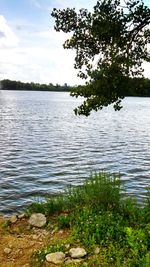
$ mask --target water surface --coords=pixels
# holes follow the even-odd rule
[[[68,93],[49,92],[5,91],[0,91],[0,213],[8,213],[16,211],[35,200],[41,199],[47,193],[53,194],[63,190],[68,184],[77,185],[82,183],[84,178],[94,171],[106,170],[110,172],[121,172],[121,178],[130,194],[136,194],[139,198],[142,197],[146,186],[150,186],[150,98],[126,98],[124,101],[124,107],[120,112],[116,112],[111,108],[106,108],[100,112],[94,113],[88,118],[75,116],[73,112],[73,108],[78,105],[80,101],[70,97]]]

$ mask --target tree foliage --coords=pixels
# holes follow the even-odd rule
[[[23,90],[30,91],[45,91],[70,92],[74,90],[75,92],[76,88],[75,87],[67,85],[66,83],[63,85],[58,85],[60,84],[53,85],[52,83],[46,84],[32,83],[34,82],[29,83],[25,83],[18,81],[14,81],[6,79],[1,81],[1,90],[14,90],[25,91]],[[142,78],[130,78],[130,87],[127,88],[125,96],[135,96],[146,97],[150,97],[150,79]],[[79,87],[82,88],[82,86]]]
[[[52,83],[46,84],[32,83],[34,82],[29,83],[25,83],[18,81],[14,81],[6,79],[5,79],[1,81],[1,89],[4,90],[19,90],[24,91],[22,90],[31,91],[56,91],[60,92],[65,91],[67,92],[71,90],[71,86],[66,85],[68,84],[60,85],[59,84],[53,85]]]
[[[141,77],[143,72],[142,65],[143,61],[150,62],[150,55],[148,51],[148,46],[150,42],[150,29],[148,28],[150,21],[150,8],[147,7],[142,0],[99,0],[93,8],[93,12],[90,12],[86,9],[80,9],[78,13],[76,12],[75,8],[59,9],[53,9],[52,15],[55,19],[55,25],[54,27],[57,32],[62,31],[66,33],[71,33],[71,37],[64,42],[63,46],[67,49],[75,49],[76,53],[74,67],[79,70],[78,76],[86,80],[85,86],[80,86],[73,90],[72,95],[77,97],[82,96],[86,99],[75,111],[76,114],[82,114],[88,116],[92,110],[102,109],[103,107],[113,103],[114,109],[119,111],[121,107],[121,102],[130,86],[131,77]]]

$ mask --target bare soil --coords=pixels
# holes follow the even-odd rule
[[[14,223],[10,223],[9,220],[2,217],[0,217],[0,267],[27,267],[31,266],[30,263],[30,258],[34,251],[36,251],[49,244],[51,244],[55,241],[62,239],[62,240],[69,236],[69,231],[61,231],[57,230],[57,231],[52,230],[35,228],[35,227],[31,228],[28,223],[28,219],[26,218],[19,219]],[[9,253],[7,253],[6,248],[10,249]],[[53,266],[46,263],[45,263],[45,266]]]

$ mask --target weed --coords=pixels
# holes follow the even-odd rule
[[[59,216],[58,217],[58,227],[61,229],[66,228],[70,228],[71,221],[71,217],[67,215],[63,215],[63,214]]]
[[[119,176],[114,174],[103,173],[91,175],[82,186],[69,188],[65,190],[64,194],[47,199],[45,203],[32,204],[30,208],[30,212],[40,211],[48,215],[57,214],[56,221],[57,228],[70,228],[71,237],[75,244],[80,244],[84,246],[89,253],[89,257],[87,260],[89,267],[109,266],[118,267],[122,267],[126,266],[133,267],[150,267],[149,263],[150,261],[150,193],[148,190],[147,201],[144,207],[139,207],[135,199],[134,200],[126,196],[127,197],[122,198],[125,193],[120,181]],[[55,246],[51,246],[36,253],[32,258],[37,263],[42,266],[46,253],[65,249],[62,245],[58,244],[59,247]],[[100,255],[94,256],[92,255],[94,246],[99,246],[101,251]],[[85,266],[83,262],[80,266]],[[38,266],[34,264],[31,266]]]
[[[43,266],[45,259],[45,258],[47,254],[59,251],[63,251],[64,252],[65,250],[64,245],[63,245],[58,242],[57,244],[52,245],[45,247],[44,248],[33,253],[31,258],[30,261],[30,266],[39,267]]]

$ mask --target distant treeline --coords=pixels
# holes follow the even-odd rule
[[[58,85],[60,84],[53,85],[52,83],[46,84],[32,83],[34,82],[29,83],[25,83],[18,81],[13,81],[6,79],[1,81],[1,89],[4,90],[17,90],[40,91],[56,91],[61,92],[66,91],[68,92],[72,90],[73,89],[80,87],[80,86],[74,87],[68,86],[66,82],[64,85]],[[146,78],[129,78],[125,87],[125,93],[124,91],[125,96],[131,96],[150,97],[150,79]]]
[[[133,96],[146,97],[150,97],[150,79],[146,78],[132,78],[128,79],[128,80],[126,88],[126,92],[125,95],[128,96]]]
[[[33,91],[70,91],[71,89],[72,88],[65,83],[64,85],[58,85],[60,84],[53,85],[52,83],[46,84],[32,83],[34,82],[29,83],[25,83],[18,81],[14,81],[6,79],[5,79],[1,81],[1,89],[4,90],[19,90],[24,91],[22,90]]]

